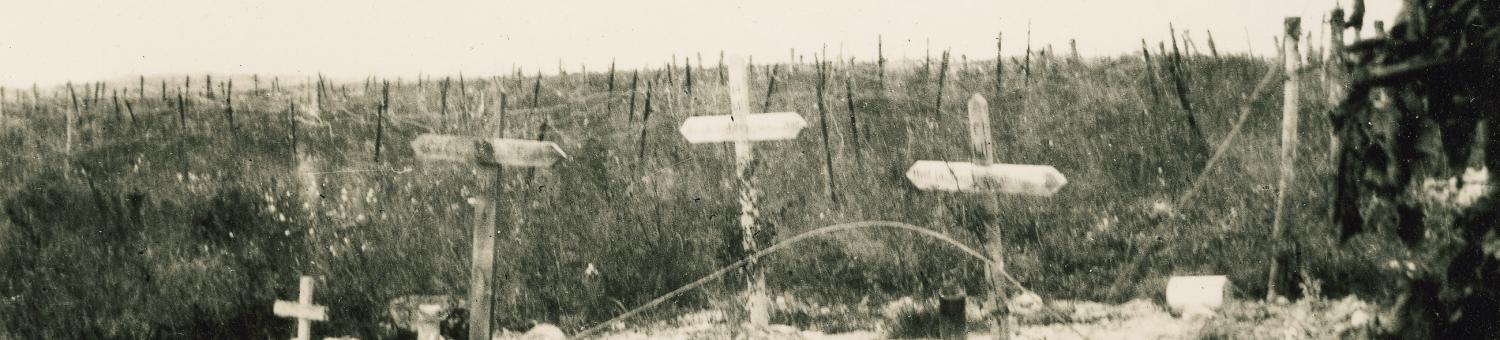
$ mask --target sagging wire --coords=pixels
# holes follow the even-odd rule
[[[1007,272],[1003,266],[998,266],[996,261],[987,257],[974,249],[940,232],[905,223],[890,221],[861,221],[839,224],[818,228],[793,236],[719,269],[701,278],[617,316],[588,328],[574,335],[577,338],[584,338],[596,334],[613,324],[634,316],[645,310],[649,309],[725,275],[745,265],[802,241],[818,236],[846,230],[880,228],[900,229],[917,233],[945,242],[972,257],[997,270],[1000,275],[1021,291],[1040,297],[1040,295],[1022,285],[1019,281]],[[1084,339],[1091,339],[1071,324],[1066,324],[1069,329]],[[1060,317],[1064,314],[1044,302],[1041,306]]]

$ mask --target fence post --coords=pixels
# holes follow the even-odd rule
[[[1284,255],[1288,250],[1285,244],[1286,236],[1286,198],[1288,194],[1288,186],[1292,184],[1295,176],[1294,165],[1296,154],[1299,97],[1300,92],[1297,73],[1300,63],[1300,54],[1297,47],[1301,31],[1299,17],[1287,17],[1285,21],[1286,36],[1282,40],[1283,58],[1287,78],[1284,88],[1283,119],[1282,124],[1282,143],[1280,151],[1280,175],[1271,239],[1273,243],[1267,295],[1267,300],[1274,300],[1278,295],[1278,291],[1285,288],[1278,285]]]

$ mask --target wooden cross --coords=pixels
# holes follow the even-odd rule
[[[327,321],[327,311],[325,306],[312,304],[314,281],[311,276],[300,276],[300,282],[299,293],[297,302],[278,300],[273,304],[273,313],[278,316],[297,319],[295,340],[311,340],[311,321]]]
[[[1038,165],[995,164],[995,154],[988,105],[982,95],[974,94],[968,102],[969,129],[972,149],[978,162],[916,161],[905,175],[918,189],[955,192],[988,194],[993,193],[1008,193],[1050,197],[1067,184],[1066,178],[1052,166]],[[986,268],[987,278],[991,286],[990,300],[999,308],[1004,299],[999,288],[1003,285],[1003,249],[997,232],[988,227],[991,231],[985,245],[996,265],[992,268]],[[1008,339],[1008,322],[1002,312],[995,321],[999,339]],[[987,195],[985,203],[989,211],[998,211],[998,199],[993,195]],[[960,334],[945,334],[946,337],[964,337],[960,328]]]
[[[736,173],[740,193],[741,213],[739,222],[743,237],[743,246],[748,257],[760,249],[753,236],[759,227],[756,222],[759,212],[756,206],[759,194],[754,185],[754,158],[751,142],[794,139],[808,123],[796,112],[769,113],[751,114],[746,71],[748,67],[744,56],[733,56],[728,69],[728,81],[731,103],[731,115],[699,116],[686,119],[679,130],[687,141],[694,144],[724,142],[734,142]],[[766,291],[764,270],[751,261],[746,267],[748,296],[746,306],[749,312],[749,320],[752,327],[763,328],[769,324],[768,300]]]
[[[489,170],[490,177],[498,176],[498,166],[546,167],[568,156],[553,142],[501,138],[487,139],[463,136],[430,134],[422,134],[412,141],[411,145],[419,160],[463,163]],[[470,340],[489,340],[491,315],[491,287],[494,265],[494,250],[497,209],[488,192],[495,191],[496,197],[500,188],[494,185],[498,180],[481,178],[477,181],[478,189],[474,199],[475,220],[471,258],[471,279],[469,299],[470,313]]]

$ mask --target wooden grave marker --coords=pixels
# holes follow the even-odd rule
[[[987,101],[980,94],[973,94],[968,102],[968,115],[971,144],[977,162],[958,162],[923,160],[915,162],[905,175],[919,190],[985,194],[985,203],[991,212],[998,210],[997,193],[1019,194],[1050,197],[1067,184],[1066,177],[1051,166],[1043,165],[994,164],[996,159]],[[1003,273],[1003,249],[997,233],[989,231],[985,246],[995,263],[995,268],[986,268],[987,276],[991,288],[990,299],[1000,310],[994,321],[998,339],[1009,339],[1008,312],[1003,309],[1003,297],[1000,288],[1004,282]],[[963,338],[965,330],[957,329],[958,334],[942,334],[946,338]]]
[[[314,279],[310,276],[300,276],[298,302],[278,300],[273,303],[273,314],[277,316],[297,319],[295,340],[311,340],[311,321],[327,321],[327,307],[319,305],[314,305],[312,301],[314,289]]]
[[[797,112],[766,113],[751,114],[746,70],[748,66],[744,56],[732,56],[728,70],[728,81],[731,103],[731,115],[699,116],[686,119],[680,129],[685,139],[692,144],[727,142],[734,142],[736,178],[739,183],[741,210],[740,223],[746,254],[752,254],[760,249],[753,236],[759,227],[756,222],[759,212],[756,206],[759,194],[754,186],[753,177],[754,157],[752,147],[752,142],[794,139],[808,123]],[[748,297],[746,307],[749,313],[749,322],[751,327],[764,328],[769,324],[768,299],[766,289],[764,270],[752,262],[746,265]]]
[[[553,142],[498,138],[484,138],[452,135],[422,134],[412,141],[411,146],[419,160],[430,162],[453,162],[466,164],[488,170],[490,177],[498,176],[498,166],[546,167],[568,156]],[[492,308],[491,286],[494,268],[494,250],[497,209],[488,192],[494,191],[496,197],[500,188],[493,185],[499,181],[480,178],[474,200],[475,220],[471,258],[471,279],[469,299],[470,313],[469,340],[489,340],[491,335],[490,326]]]

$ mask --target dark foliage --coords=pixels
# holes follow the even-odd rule
[[[1332,122],[1345,147],[1339,154],[1333,213],[1346,239],[1362,232],[1395,237],[1419,255],[1399,308],[1401,323],[1393,336],[1404,338],[1500,338],[1500,254],[1494,251],[1500,231],[1500,204],[1492,194],[1458,206],[1423,201],[1428,178],[1457,178],[1472,166],[1500,171],[1500,57],[1500,1],[1408,1],[1388,38],[1363,41],[1350,46],[1344,58],[1353,84],[1346,100],[1332,112]],[[1457,185],[1494,185],[1469,183],[1466,178]]]

